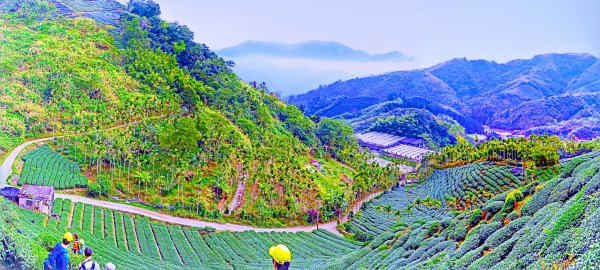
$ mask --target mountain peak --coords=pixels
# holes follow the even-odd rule
[[[392,51],[381,54],[371,54],[365,51],[357,49],[336,41],[329,41],[313,40],[296,43],[288,43],[248,40],[237,45],[221,49],[218,53],[225,57],[233,59],[254,56],[259,56],[279,58],[291,58],[317,60],[342,61],[363,62],[400,61],[409,61],[413,59],[405,55],[398,51]]]

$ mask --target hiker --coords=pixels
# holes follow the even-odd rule
[[[112,263],[110,262],[106,264],[106,266],[105,270],[116,270],[116,266]]]
[[[275,270],[288,270],[290,266],[291,260],[291,254],[290,250],[284,245],[280,244],[279,245],[273,246],[269,249],[269,253],[272,258],[272,260],[273,266]]]
[[[79,241],[79,250],[78,254],[84,254],[85,247],[85,243],[83,239],[80,238]]]
[[[94,261],[92,259],[93,252],[91,248],[90,247],[86,247],[84,251],[85,258],[84,262],[80,264],[79,270],[101,270],[99,268],[100,266]]]
[[[63,236],[62,242],[57,244],[49,254],[48,258],[44,259],[44,270],[67,270],[69,266],[69,261],[68,248],[70,244],[74,239],[74,236],[70,232],[66,232]]]
[[[81,247],[79,237],[77,234],[73,234],[74,241],[73,244],[71,251],[72,249],[73,254],[81,254]]]

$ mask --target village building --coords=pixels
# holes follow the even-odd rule
[[[377,157],[367,160],[367,163],[372,164],[376,164],[380,166],[381,167],[385,167],[392,166],[398,170],[400,172],[404,174],[412,173],[414,170],[414,168],[410,166],[403,164],[395,164],[392,162],[388,160]]]
[[[361,145],[368,148],[372,151],[376,151],[396,158],[403,158],[419,162],[426,154],[435,153],[427,148],[425,140],[417,138],[412,138],[377,132],[369,132],[367,133],[358,133],[355,135]]]
[[[401,143],[402,140],[406,139],[406,137],[399,136],[377,132],[370,132],[366,133],[357,133],[356,136],[359,142],[359,144],[370,149],[376,150],[380,150],[391,147],[395,146]]]
[[[322,168],[318,160],[314,158],[310,158],[310,163],[319,171],[323,170],[322,169]]]
[[[30,210],[40,212],[49,215],[51,211],[53,205],[54,197],[54,187],[48,186],[41,186],[31,185],[25,184],[17,194],[18,200],[18,205],[23,208]]]

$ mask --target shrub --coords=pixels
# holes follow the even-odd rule
[[[493,248],[497,247],[508,239],[509,239],[529,221],[531,219],[528,217],[523,217],[518,219],[517,219],[510,223],[506,226],[496,231],[487,238],[482,246],[485,248]]]
[[[500,222],[492,222],[487,224],[483,224],[479,226],[480,228],[477,235],[479,238],[479,242],[484,242],[488,237],[501,228],[503,224]]]
[[[590,195],[598,191],[600,191],[600,173],[598,173],[589,181],[585,189],[584,194],[585,196]]]
[[[515,206],[516,200],[517,199],[513,196],[507,196],[504,204],[502,210],[503,213],[508,213],[512,212]]]
[[[516,219],[519,218],[519,213],[515,212],[512,212],[507,215],[508,220],[510,220],[511,221]]]
[[[92,197],[96,197],[100,196],[101,192],[101,190],[100,185],[99,185],[95,183],[91,183],[90,185],[89,183],[87,194]]]
[[[476,211],[475,209],[470,217],[469,216],[468,222],[470,226],[474,226],[479,223],[482,219],[482,212],[480,209],[476,209]]]
[[[565,231],[570,228],[574,226],[581,221],[581,217],[582,217],[585,211],[587,204],[587,200],[582,200],[583,190],[581,190],[577,195],[574,201],[571,205],[558,219],[554,224],[548,233],[548,237],[546,240],[544,247],[542,250],[543,252],[547,246],[548,246],[558,237]]]
[[[54,247],[61,239],[53,234],[47,233],[43,233],[39,234],[36,240],[45,250],[50,251],[54,248]]]
[[[502,208],[504,204],[504,202],[500,201],[492,201],[484,206],[483,209],[484,211],[493,214],[491,215],[498,213]]]
[[[468,252],[480,246],[480,240],[478,234],[481,229],[481,226],[477,226],[470,231],[464,241],[456,252],[456,256],[460,257],[464,255]]]

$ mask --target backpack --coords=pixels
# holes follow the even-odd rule
[[[74,241],[72,250],[73,249],[76,253],[78,253],[80,252],[80,243],[78,240]]]
[[[89,269],[85,266],[86,263],[91,261],[92,263],[92,265],[90,269],[88,270],[94,270],[95,270],[96,266],[97,263],[93,261],[89,260],[88,260],[86,261],[85,261],[80,265],[79,270],[87,270]]]
[[[57,250],[56,246],[52,251],[52,252],[49,253],[48,258],[45,259],[43,263],[44,263],[44,270],[52,270],[57,269],[57,264],[58,258],[64,254],[68,253],[67,252],[64,248],[60,249]]]

